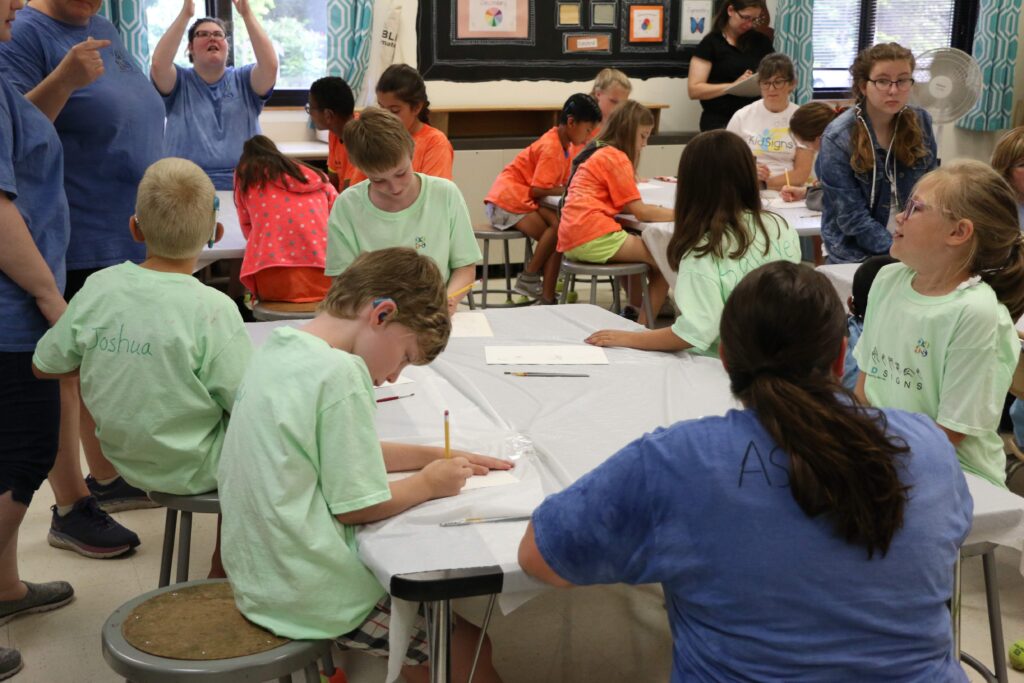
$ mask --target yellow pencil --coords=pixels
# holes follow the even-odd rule
[[[450,429],[449,418],[449,410],[444,410],[444,434],[445,444],[444,448],[445,452],[445,458],[450,460],[451,456]]]
[[[455,298],[459,296],[468,291],[476,285],[480,283],[480,280],[476,280],[454,292],[449,294],[448,297],[450,299]]]
[[[787,168],[784,172],[785,172],[786,184],[787,186],[791,186],[790,177]]]

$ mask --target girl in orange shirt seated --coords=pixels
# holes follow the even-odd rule
[[[452,180],[454,150],[446,135],[436,128],[429,125],[429,101],[427,97],[425,82],[414,68],[404,64],[397,64],[389,67],[383,72],[376,86],[376,96],[378,106],[396,115],[413,138],[415,144],[411,170],[424,174]],[[342,144],[335,155],[339,186],[343,189],[366,179],[365,175],[351,164]]]
[[[643,203],[636,181],[636,170],[642,150],[653,129],[654,119],[652,111],[631,99],[616,108],[607,119],[597,137],[573,162],[574,170],[569,181],[558,230],[557,250],[573,260],[592,263],[621,262],[643,262],[649,265],[649,293],[652,311],[659,312],[667,293],[668,285],[650,252],[638,236],[627,234],[615,219],[616,214],[633,214],[640,222],[666,222],[674,219],[673,209]],[[633,305],[639,305],[639,292],[633,287],[631,298]],[[639,322],[647,324],[646,316],[641,312]]]
[[[537,242],[532,258],[512,288],[525,296],[542,299],[542,303],[554,303],[556,281],[561,259],[556,250],[558,217],[555,210],[539,205],[539,199],[550,196],[561,197],[570,172],[572,148],[582,145],[599,126],[601,114],[596,101],[589,95],[576,93],[566,101],[560,114],[558,124],[521,152],[498,176],[484,200],[487,214],[492,226],[501,230],[516,228]],[[541,269],[544,273],[543,287],[541,281]]]
[[[338,193],[322,172],[282,154],[269,138],[258,134],[245,143],[235,174],[234,199],[242,232],[247,240],[239,280],[259,300],[297,302],[322,301],[333,279],[324,275],[327,240],[327,219]]]

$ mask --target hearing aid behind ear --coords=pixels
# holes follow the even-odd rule
[[[375,309],[379,305],[386,302],[390,302],[394,303],[394,300],[389,297],[378,297],[373,300],[372,305]],[[384,322],[389,312],[381,312],[378,317],[379,322]],[[396,307],[397,310],[397,304]]]
[[[220,206],[219,197],[215,195],[213,203],[214,215],[214,221],[213,232],[208,243],[208,247],[212,249],[214,245],[216,240],[217,216],[217,212]]]

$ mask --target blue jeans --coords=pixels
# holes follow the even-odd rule
[[[1024,448],[1024,402],[1020,399],[1015,399],[1011,405],[1009,412],[1013,427],[1014,439],[1018,447]]]

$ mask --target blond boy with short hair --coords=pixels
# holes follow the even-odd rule
[[[104,454],[126,481],[143,490],[189,495],[216,489],[216,469],[236,390],[251,354],[251,343],[236,306],[226,295],[202,284],[191,275],[203,245],[220,238],[224,229],[216,220],[214,184],[194,162],[168,157],[150,166],[139,185],[136,208],[128,227],[135,240],[146,243],[147,259],[138,265],[128,261],[93,274],[69,304],[67,311],[39,342],[32,360],[37,376],[50,378],[80,375],[82,396],[96,423],[96,432]],[[77,541],[61,532],[57,511],[50,534],[50,543],[62,548]]]
[[[427,500],[457,494],[469,476],[512,466],[505,461],[463,452],[445,460],[443,448],[379,442],[374,426],[375,400],[373,386],[397,378],[406,364],[426,365],[444,349],[451,329],[443,280],[433,261],[403,247],[361,254],[334,282],[316,317],[302,328],[276,328],[255,355],[239,390],[218,473],[223,519],[223,555],[239,609],[247,618],[281,636],[300,639],[336,638],[342,646],[386,655],[390,602],[386,592],[357,554],[354,525],[385,519]],[[424,680],[427,653],[422,622],[404,661],[407,681]],[[456,681],[459,667],[468,668],[477,631],[465,621],[455,631]],[[476,676],[476,681],[497,681],[488,656]],[[389,484],[386,472],[416,469],[421,472]]]
[[[475,279],[475,264],[482,256],[474,235],[468,208],[462,195],[454,183],[445,179],[412,172],[414,141],[396,115],[372,107],[344,126],[343,139],[351,162],[369,178],[349,188],[339,196],[330,215],[325,273],[334,276],[344,271],[360,253],[395,246],[409,247],[432,258],[440,269],[449,294],[461,293],[449,299],[448,308],[451,313],[465,294],[464,289]]]

